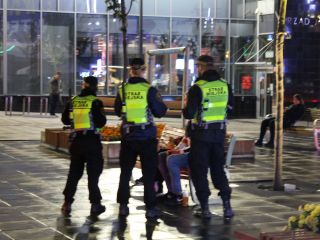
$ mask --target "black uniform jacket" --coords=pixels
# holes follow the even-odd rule
[[[191,139],[195,139],[203,141],[214,142],[219,142],[223,141],[225,132],[226,124],[224,123],[212,123],[208,125],[207,129],[202,128],[194,126],[191,127],[190,135]],[[198,87],[195,83],[189,90],[187,97],[187,103],[183,111],[183,116],[187,119],[193,119],[201,107],[202,97],[202,92],[199,86]],[[195,81],[204,80],[210,82],[220,80],[221,78],[219,74],[214,70],[208,70],[200,77]],[[228,88],[229,92],[228,95],[227,112],[228,116],[231,112],[233,107],[233,94],[230,86],[228,83]]]
[[[156,127],[152,124],[146,125],[144,129],[140,126],[136,126],[128,128],[123,127],[121,132],[122,138],[129,141],[132,140],[139,140],[156,139]],[[156,88],[150,86],[147,96],[148,107],[150,112],[154,117],[161,118],[166,114],[167,108],[162,99],[160,94]],[[117,116],[122,117],[122,103],[119,92],[115,100],[114,111]],[[148,83],[144,78],[138,77],[132,77],[128,79],[128,83],[132,84],[141,83]],[[124,120],[123,123],[124,125]]]
[[[93,101],[91,110],[93,121],[95,128],[102,128],[106,123],[106,119],[103,107],[103,104],[101,100],[97,99]],[[62,114],[62,116],[61,120],[65,125],[69,125],[71,124],[70,115],[70,102],[68,102]],[[83,89],[79,95],[81,97],[83,97],[91,95],[96,95],[95,92],[89,89]]]

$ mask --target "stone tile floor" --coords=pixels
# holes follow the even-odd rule
[[[106,165],[100,181],[100,185],[107,211],[97,219],[90,219],[88,216],[90,205],[88,201],[87,180],[86,176],[80,181],[71,217],[63,217],[60,213],[60,208],[63,198],[61,193],[65,184],[68,168],[68,156],[39,146],[40,131],[47,127],[61,127],[59,119],[31,118],[14,116],[10,117],[0,115],[0,239],[44,240],[77,239],[197,239],[234,239],[234,230],[245,231],[257,236],[260,231],[276,231],[284,229],[289,215],[297,213],[297,207],[301,204],[309,202],[319,202],[320,192],[319,166],[320,155],[313,149],[312,140],[312,135],[305,135],[290,133],[285,133],[284,160],[284,182],[296,184],[297,191],[289,193],[281,191],[271,191],[273,175],[273,150],[261,148],[257,148],[255,160],[236,160],[230,169],[233,192],[232,202],[236,215],[232,221],[226,223],[222,217],[222,207],[218,204],[210,205],[214,215],[211,221],[205,222],[192,216],[193,206],[172,208],[159,204],[164,214],[162,218],[157,221],[146,221],[143,200],[143,187],[139,186],[132,188],[132,197],[130,201],[130,216],[126,219],[118,219],[117,214],[118,206],[115,201],[119,174],[119,169],[117,165]],[[256,136],[259,128],[259,120],[231,120],[229,130],[244,138],[252,138]],[[135,169],[133,173],[135,179],[141,176],[140,170]],[[178,124],[178,120],[169,119],[169,123]],[[216,191],[213,190],[212,198],[216,198]]]

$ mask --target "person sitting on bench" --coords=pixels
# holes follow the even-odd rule
[[[286,129],[292,127],[296,121],[300,119],[304,113],[305,109],[304,102],[302,96],[299,94],[295,94],[293,97],[293,104],[291,105],[285,110],[283,120],[283,128]],[[270,138],[269,142],[264,145],[265,147],[274,148],[275,125],[275,117],[269,114],[265,118],[262,122],[261,125],[260,134],[259,138],[255,143],[256,146],[262,147],[263,145],[263,140],[267,130],[269,127],[270,134]]]
[[[182,201],[182,191],[180,177],[180,169],[189,167],[188,160],[190,144],[190,138],[186,137],[183,137],[180,142],[175,148],[167,150],[167,151],[159,153],[159,163],[158,167],[167,185],[168,193],[161,197],[165,204],[175,206],[181,205]]]

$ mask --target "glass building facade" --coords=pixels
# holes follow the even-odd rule
[[[286,100],[291,101],[292,94],[301,93],[310,107],[320,106],[320,70],[319,72],[320,63],[320,0],[308,0],[304,1],[294,0],[288,1],[286,24],[286,31],[289,33],[285,42],[284,54],[285,62],[285,94],[287,98]]]
[[[122,55],[122,35],[119,21],[113,18],[112,13],[107,13],[104,0],[1,0],[0,7],[1,20],[0,25],[1,33],[0,80],[0,95],[47,95],[49,90],[49,80],[57,70],[62,72],[63,90],[64,95],[68,95],[68,88],[74,94],[79,92],[82,78],[92,74],[99,78],[99,95],[115,95],[117,87],[121,81],[123,60]],[[193,63],[196,57],[203,53],[214,57],[218,70],[226,80],[232,84],[236,96],[256,96],[256,74],[254,68],[243,65],[235,65],[235,61],[254,61],[249,57],[255,54],[256,48],[251,49],[249,53],[245,54],[256,39],[256,16],[257,0],[144,0],[143,5],[143,50],[185,46],[190,46],[190,71],[191,81],[195,79],[196,70]],[[150,82],[159,88],[163,95],[180,96],[182,89],[182,71],[181,63],[183,56],[175,55],[156,57],[154,75]],[[139,13],[140,0],[133,1],[128,21],[128,49],[129,57],[139,56]],[[249,88],[243,88],[241,80],[249,74],[252,82]],[[128,8],[130,0],[126,0]]]

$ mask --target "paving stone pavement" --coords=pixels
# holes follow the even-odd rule
[[[105,164],[105,169],[101,177],[100,184],[103,196],[103,202],[108,210],[97,219],[88,218],[90,207],[87,188],[87,178],[85,174],[79,184],[71,217],[61,216],[60,209],[63,200],[62,191],[64,187],[69,165],[68,155],[51,150],[40,146],[40,131],[47,127],[62,127],[58,118],[7,116],[0,112],[0,240],[7,239],[27,240],[94,239],[223,239],[234,239],[234,230],[245,231],[257,236],[260,231],[280,231],[285,227],[289,216],[297,213],[297,207],[301,204],[311,202],[319,202],[320,193],[319,166],[320,155],[313,148],[311,134],[285,133],[284,150],[284,171],[283,178],[285,183],[291,183],[297,185],[297,191],[289,193],[271,190],[273,175],[273,150],[257,147],[255,159],[235,160],[230,169],[233,192],[232,202],[236,215],[232,221],[228,222],[224,221],[222,215],[222,206],[218,204],[209,205],[214,214],[211,221],[203,222],[192,215],[193,206],[172,208],[159,204],[164,214],[158,221],[146,221],[143,200],[143,186],[132,187],[132,197],[130,201],[130,215],[126,220],[118,218],[117,213],[116,194],[120,170],[118,166]],[[233,132],[240,138],[256,138],[259,128],[259,119],[230,120],[229,131]],[[177,125],[181,123],[179,119],[164,119],[166,123]],[[117,118],[108,116],[108,124],[117,124]],[[134,168],[133,177],[138,178],[142,172]],[[212,189],[212,199],[216,198],[216,191]]]

